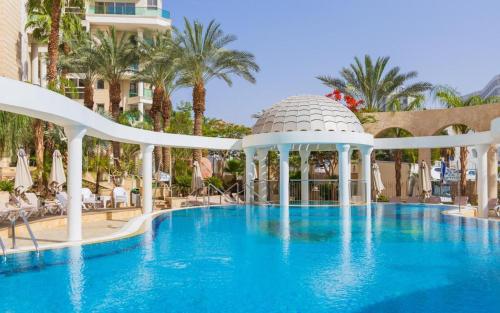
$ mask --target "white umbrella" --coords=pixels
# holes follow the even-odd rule
[[[25,152],[23,149],[19,149],[17,154],[18,158],[16,168],[15,181],[14,188],[17,192],[21,194],[28,190],[28,189],[32,187],[33,183],[32,178],[30,174],[27,157]]]
[[[373,162],[372,169],[372,173],[374,189],[376,192],[376,194],[378,197],[385,188],[382,181],[381,176],[380,170],[378,164],[374,163]]]
[[[203,181],[203,177],[202,175],[200,166],[198,162],[194,160],[193,167],[192,180],[191,187],[193,191],[196,191],[202,189],[204,186]]]
[[[51,169],[49,180],[49,187],[53,190],[57,192],[62,190],[62,186],[66,181],[66,179],[63,165],[62,156],[59,150],[55,150],[53,154],[52,164]]]
[[[421,170],[420,177],[421,181],[420,182],[422,190],[424,197],[428,198],[430,195],[432,191],[432,186],[431,182],[429,169],[425,161],[422,161],[421,166]]]

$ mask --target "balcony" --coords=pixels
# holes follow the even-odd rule
[[[171,27],[170,12],[156,7],[137,7],[134,3],[116,2],[94,2],[94,4],[87,7],[86,19],[92,24],[101,25],[113,25],[120,29],[126,29],[137,27],[160,29],[167,29]]]
[[[97,14],[114,15],[123,15],[140,16],[161,17],[165,19],[170,19],[170,11],[164,10],[154,7],[137,7],[130,3],[122,3],[108,2],[103,5],[98,4],[88,7],[87,14],[92,14],[99,15]]]

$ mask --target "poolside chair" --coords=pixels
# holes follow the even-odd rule
[[[66,192],[60,192],[56,194],[56,205],[55,209],[60,212],[61,216],[62,215],[67,212],[68,202],[68,196]]]
[[[498,199],[494,198],[490,199],[489,198],[488,205],[488,211],[491,210],[493,210],[495,214],[499,217],[500,217],[500,205],[498,203]]]
[[[127,203],[127,194],[126,190],[122,187],[115,187],[113,190],[112,195],[113,193],[113,200],[114,208],[116,208],[118,207],[120,203],[124,203],[126,207]]]
[[[82,188],[81,192],[82,196],[82,208],[85,210],[95,209],[100,202],[95,194],[93,194],[89,188]]]
[[[455,205],[466,206],[468,202],[468,196],[456,196],[453,203]]]

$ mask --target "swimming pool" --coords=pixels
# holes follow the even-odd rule
[[[369,210],[363,207],[352,207],[350,211],[332,207],[290,208],[286,210],[276,207],[242,206],[195,209],[167,213],[154,220],[145,234],[119,241],[55,250],[9,256],[0,266],[0,312],[302,312],[489,312],[500,311],[500,223],[442,215],[440,206],[402,205],[375,205]]]

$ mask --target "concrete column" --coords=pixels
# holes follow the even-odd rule
[[[304,206],[305,205],[309,204],[309,163],[310,151],[306,150],[300,150],[299,152],[301,160],[301,202]]]
[[[489,148],[489,145],[479,145],[475,146],[477,153],[477,183],[478,206],[478,213],[479,217],[488,217],[488,188],[487,165],[487,156]]]
[[[259,180],[258,185],[259,183],[258,193],[259,197],[259,201],[267,201],[268,197],[268,184],[267,179],[268,175],[267,158],[269,150],[268,148],[264,148],[262,149],[258,149],[257,152],[257,157],[259,169]]]
[[[39,58],[38,45],[33,43],[32,47],[31,56],[32,56],[31,61],[31,80],[32,84],[39,85],[40,85],[39,72]]]
[[[339,202],[341,206],[349,206],[350,202],[349,186],[350,176],[350,165],[349,158],[350,154],[349,152],[350,148],[350,144],[337,144],[336,146],[338,151],[339,157]]]
[[[488,159],[487,163],[488,171],[488,199],[497,199],[498,177],[498,160],[497,149],[498,149],[496,145],[492,145],[489,149],[488,154]]]
[[[68,217],[67,227],[68,241],[78,241],[82,240],[82,198],[81,194],[82,184],[82,140],[86,132],[86,128],[79,126],[66,126],[64,131],[68,139],[68,156],[67,179],[68,203],[67,213]]]
[[[371,205],[371,180],[372,182],[371,175],[371,154],[373,150],[373,147],[367,146],[362,146],[360,150],[361,154],[361,171],[360,169],[361,177],[362,181],[363,179],[364,197],[364,201],[368,207]]]
[[[47,86],[47,55],[46,53],[42,53],[41,55],[40,64],[40,83],[41,87],[46,88]]]
[[[154,145],[146,144],[141,145],[142,164],[143,186],[143,214],[150,213],[153,211],[153,193],[152,189],[153,167],[153,155]]]
[[[280,162],[280,178],[279,182],[280,196],[280,207],[284,208],[289,206],[289,153],[291,146],[287,144],[282,144],[278,146]]]
[[[245,164],[245,201],[247,204],[253,202],[253,195],[254,191],[253,184],[255,178],[254,175],[255,170],[254,169],[255,163],[254,165],[254,160],[253,160],[255,155],[256,149],[252,147],[248,148],[245,148],[244,151],[246,159]]]

